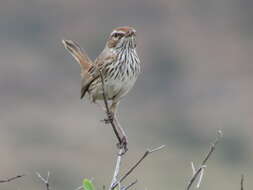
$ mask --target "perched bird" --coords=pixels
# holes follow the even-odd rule
[[[114,29],[107,40],[105,47],[99,56],[93,61],[89,58],[87,54],[83,51],[77,43],[69,40],[61,40],[65,48],[67,49],[80,65],[81,69],[81,76],[82,80],[81,85],[81,98],[88,94],[92,102],[96,102],[98,100],[103,100],[103,91],[105,94],[106,98],[111,101],[110,109],[112,117],[115,118],[116,116],[116,111],[121,98],[125,96],[131,89],[134,85],[137,78],[140,72],[140,61],[136,51],[136,31],[133,27],[125,26]],[[104,91],[103,90],[102,81],[101,82],[100,72],[102,73],[104,80]],[[118,126],[124,138],[126,138],[124,131],[120,126]]]

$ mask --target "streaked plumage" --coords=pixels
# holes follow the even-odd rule
[[[103,95],[101,79],[99,76],[98,68],[103,74],[105,83],[105,93],[108,100],[112,100],[112,107],[113,109],[113,104],[117,104],[122,97],[126,95],[133,86],[140,72],[140,61],[137,54],[136,50],[136,46],[135,29],[131,27],[126,26],[124,27],[119,27],[113,30],[108,39],[105,48],[94,62],[92,62],[84,51],[82,51],[78,44],[72,41],[66,40],[62,40],[65,47],[73,56],[79,63],[81,67],[82,86],[81,91],[81,97],[82,99],[85,95],[87,91],[92,101],[101,100],[103,99]]]

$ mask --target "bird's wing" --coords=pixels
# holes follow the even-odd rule
[[[70,40],[62,40],[62,42],[64,46],[70,53],[75,59],[79,64],[81,69],[81,79],[82,77],[81,86],[81,99],[84,97],[90,86],[100,75],[100,71],[105,72],[103,71],[106,65],[111,63],[115,61],[116,57],[114,54],[109,51],[105,50],[101,52],[101,53],[98,57],[93,63],[86,53],[86,52],[81,49],[79,45],[75,42]]]
[[[83,80],[82,82],[81,95],[81,99],[84,97],[90,86],[94,81],[100,77],[100,72],[105,75],[107,71],[108,70],[104,69],[107,65],[112,63],[115,61],[116,57],[116,55],[112,54],[105,54],[103,51],[94,62],[94,63],[90,69],[88,70],[89,76],[92,76],[87,80]]]
[[[113,63],[116,59],[117,58],[116,53],[109,50],[110,49],[105,48],[101,53],[96,59],[94,62],[94,65],[102,71],[105,66],[106,68],[106,65]]]

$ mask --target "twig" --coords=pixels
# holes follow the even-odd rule
[[[192,161],[191,164],[193,175],[194,176],[196,172],[195,166],[194,165]]]
[[[244,175],[242,173],[241,178],[240,186],[241,188],[239,189],[244,190]]]
[[[118,186],[118,190],[121,190],[121,185],[120,181],[117,182]]]
[[[117,181],[118,176],[120,168],[121,160],[121,159],[123,155],[122,152],[123,154],[123,149],[120,149],[118,153],[116,164],[113,177],[111,183],[110,188],[111,190],[113,186]]]
[[[125,187],[120,190],[127,190],[137,183],[139,181],[137,179]]]
[[[77,190],[83,189],[83,186],[79,186],[79,187],[74,190]]]
[[[44,177],[43,178],[39,172],[36,172],[37,177],[46,185],[46,190],[50,190],[51,189],[49,183],[50,173],[48,170],[48,174],[46,180]]]
[[[25,176],[25,174],[21,174],[23,175],[19,175],[6,179],[0,180],[0,183],[5,183],[15,180],[19,178],[23,178],[21,177]]]
[[[196,188],[199,188],[201,184],[204,174],[204,169],[207,167],[204,165],[201,170],[199,178],[197,183]]]
[[[160,146],[156,148],[152,149],[147,149],[143,156],[138,160],[136,164],[135,164],[120,178],[119,182],[121,182],[129,176],[145,158],[150,154],[156,151],[160,150],[166,146],[164,145]],[[114,183],[112,187],[111,186],[111,190],[112,190],[119,185],[117,184],[119,183]]]
[[[110,114],[111,114],[108,103],[105,93],[105,89],[104,78],[102,73],[99,69],[101,81],[102,82],[103,98],[106,110],[106,113],[109,121],[118,140],[119,141],[119,145],[121,145],[122,141],[116,127],[114,122],[113,119],[109,119],[111,118]]]
[[[202,179],[203,175],[204,168],[206,168],[206,164],[210,157],[214,151],[216,146],[222,137],[223,135],[221,130],[220,130],[217,132],[217,136],[214,142],[214,143],[211,144],[210,149],[206,156],[202,162],[200,167],[199,168],[194,174],[190,180],[188,184],[186,189],[189,190],[194,182],[197,178],[199,175],[200,174],[202,173],[201,177],[198,182],[197,186],[198,188],[200,184]],[[195,169],[195,168],[193,164],[192,165],[194,169],[193,172]]]

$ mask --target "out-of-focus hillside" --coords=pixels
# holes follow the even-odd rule
[[[181,189],[185,187],[187,179],[191,175],[190,162],[194,160],[199,161],[207,150],[210,142],[213,138],[217,129],[222,129],[225,136],[209,164],[202,186],[203,189],[238,189],[240,174],[245,173],[248,187],[253,186],[249,179],[253,177],[253,137],[252,127],[253,121],[253,63],[253,24],[252,1],[244,0],[216,0],[212,1],[182,0],[155,0],[102,1],[96,0],[9,0],[0,2],[0,56],[1,60],[0,71],[0,153],[1,157],[0,168],[0,179],[19,173],[29,173],[26,178],[8,184],[0,185],[0,189],[38,189],[42,187],[34,172],[39,170],[42,174],[49,170],[52,174],[52,187],[63,190],[74,189],[79,186],[83,177],[94,177],[98,189],[104,184],[108,185],[111,176],[115,151],[115,139],[111,133],[111,129],[99,121],[105,116],[100,109],[86,101],[79,101],[79,66],[63,48],[61,42],[62,38],[77,40],[93,59],[103,48],[108,35],[114,27],[125,25],[134,26],[137,31],[138,49],[143,65],[143,71],[134,89],[122,102],[120,108],[120,117],[129,137],[129,152],[125,161],[126,167],[133,163],[146,148],[167,143],[167,149],[149,157],[134,174],[140,180],[135,189]]]

